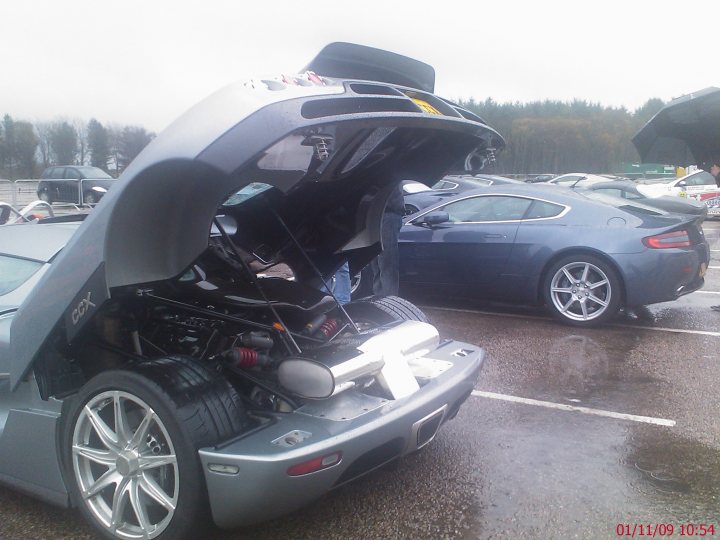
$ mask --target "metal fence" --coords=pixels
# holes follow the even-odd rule
[[[25,179],[13,181],[0,179],[0,201],[8,203],[15,207],[24,206],[33,201],[38,199],[37,192],[37,188],[38,180],[30,179]]]

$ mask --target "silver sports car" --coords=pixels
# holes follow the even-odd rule
[[[387,196],[404,177],[429,182],[468,156],[489,155],[504,145],[501,137],[476,116],[432,94],[434,76],[428,65],[381,51],[341,45],[328,48],[330,62],[315,62],[316,73],[236,84],[218,92],[185,114],[149,145],[86,218],[56,218],[0,228],[0,480],[46,501],[77,508],[107,538],[180,538],[197,536],[207,507],[215,524],[226,528],[265,520],[292,510],[393,459],[417,450],[432,441],[441,425],[454,416],[473,388],[483,363],[484,351],[475,345],[442,339],[417,307],[397,297],[371,297],[341,306],[323,284],[346,259],[356,272],[380,251],[380,222]],[[352,62],[341,61],[349,50]]]

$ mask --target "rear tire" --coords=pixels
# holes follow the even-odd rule
[[[410,302],[402,298],[395,296],[375,296],[352,302],[343,306],[353,320],[381,325],[388,324],[392,322],[408,320],[413,321],[428,322],[426,315],[416,306]]]
[[[83,194],[83,204],[92,205],[96,204],[98,201],[98,197],[93,192],[89,191]]]
[[[52,199],[49,194],[48,191],[41,191],[38,195],[39,199],[49,204],[52,204]]]
[[[86,383],[72,400],[64,417],[62,447],[65,476],[72,500],[85,516],[107,539],[146,538],[152,539],[193,538],[206,521],[208,501],[202,468],[197,452],[198,448],[215,444],[241,432],[248,422],[238,394],[223,377],[186,357],[174,356],[146,362],[128,370],[113,370],[102,373]]]

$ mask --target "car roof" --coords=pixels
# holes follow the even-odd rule
[[[54,223],[52,224],[28,224],[6,225],[0,229],[0,254],[48,263],[67,243],[79,227],[79,223]]]

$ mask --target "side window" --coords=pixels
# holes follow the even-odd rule
[[[459,223],[468,222],[483,222],[520,220],[527,210],[532,201],[524,198],[504,196],[478,196],[448,204],[442,209],[448,213],[451,222]]]
[[[525,220],[534,219],[550,218],[559,215],[564,210],[564,206],[538,200],[534,200],[524,218]]]
[[[70,179],[82,179],[82,174],[81,176],[80,172],[73,168],[66,168],[65,171],[65,178]]]
[[[51,171],[50,178],[56,179],[60,179],[63,178],[64,171],[64,167],[56,167]]]
[[[715,183],[714,178],[709,172],[701,171],[691,176],[686,179],[686,184],[689,186],[695,186],[710,185]]]

